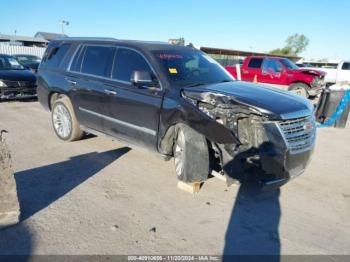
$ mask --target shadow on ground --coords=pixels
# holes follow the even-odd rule
[[[232,161],[234,173],[238,173],[243,174],[232,178],[239,180],[241,184],[237,196],[228,225],[225,237],[225,246],[223,252],[225,262],[234,259],[241,261],[271,261],[276,262],[280,261],[280,248],[279,225],[281,214],[281,210],[279,200],[280,192],[280,188],[267,188],[263,189],[256,179],[257,176],[262,177],[263,174],[261,170],[257,169],[252,165],[243,164],[240,160],[240,155]],[[243,159],[246,156],[242,154]]]
[[[243,182],[239,189],[226,233],[225,240],[224,255],[268,255],[268,261],[280,261],[280,241],[278,229],[281,213],[279,201],[280,190],[278,189],[263,192],[254,180]]]
[[[73,157],[66,161],[61,162],[16,173],[15,176],[21,212],[21,222],[49,205],[61,197],[110,164],[120,157],[128,152],[130,148],[126,147],[101,153],[95,152]]]
[[[21,255],[31,254],[33,246],[33,234],[27,226],[25,220],[57,200],[73,189],[128,152],[130,148],[124,147],[118,149],[100,153],[95,152],[73,157],[66,161],[61,162],[28,170],[16,173],[15,176],[21,212],[21,223],[5,229],[0,232],[0,255],[10,254]]]

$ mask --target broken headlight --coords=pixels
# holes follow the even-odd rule
[[[0,87],[7,87],[7,85],[3,82],[5,81],[0,80]]]

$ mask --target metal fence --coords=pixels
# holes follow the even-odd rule
[[[46,49],[47,48],[40,47],[36,47],[18,46],[6,45],[0,44],[0,54],[9,54],[7,55],[21,54],[34,55],[39,57],[42,58]]]

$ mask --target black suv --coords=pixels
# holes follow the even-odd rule
[[[313,150],[316,134],[313,106],[305,99],[290,93],[248,83],[236,81],[214,60],[202,52],[193,48],[155,42],[127,41],[103,38],[66,38],[50,42],[39,69],[38,76],[38,99],[44,107],[52,112],[52,124],[57,135],[61,140],[72,141],[80,139],[84,132],[97,134],[101,133],[156,151],[167,159],[174,158],[175,168],[178,178],[185,182],[203,182],[214,169],[223,175],[234,176],[244,173],[248,164],[259,171],[259,180],[265,184],[281,185],[304,171]]]

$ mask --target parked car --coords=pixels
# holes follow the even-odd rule
[[[21,98],[27,98],[36,96],[36,77],[31,71],[27,70],[12,56],[0,54],[0,100],[4,99]]]
[[[301,68],[312,67],[312,65],[303,63],[296,63],[297,66]]]
[[[317,70],[300,68],[287,58],[254,56],[251,56],[246,58],[241,69],[241,80],[251,82],[255,81],[261,83],[270,85],[287,90],[291,91],[306,98],[310,96],[315,96],[319,94],[324,86],[324,81],[325,73]],[[226,67],[227,71],[237,78],[236,67],[232,67]]]
[[[33,73],[37,73],[38,67],[41,61],[41,58],[37,56],[31,55],[19,54],[15,54],[17,55],[13,55],[19,62],[19,63],[25,67],[26,67],[32,71]]]
[[[95,134],[103,134],[138,145],[160,154],[166,159],[174,158],[175,169],[178,179],[185,182],[204,182],[213,168],[229,176],[242,173],[246,162],[254,163],[260,172],[259,179],[264,185],[281,185],[304,171],[310,159],[314,146],[316,134],[313,106],[308,100],[291,93],[249,83],[237,81],[221,66],[214,60],[201,51],[193,48],[162,43],[135,41],[125,41],[112,39],[66,38],[50,42],[38,71],[38,98],[43,107],[51,111],[53,129],[59,138],[66,141],[74,141],[82,138],[84,131]]]
[[[342,61],[337,64],[334,65],[334,68],[325,68],[327,67],[317,68],[318,69],[317,70],[322,71],[326,73],[325,82],[327,86],[330,86],[334,84],[342,82],[346,82],[350,83],[350,61]],[[308,68],[312,70],[316,70],[316,69],[310,65]]]

